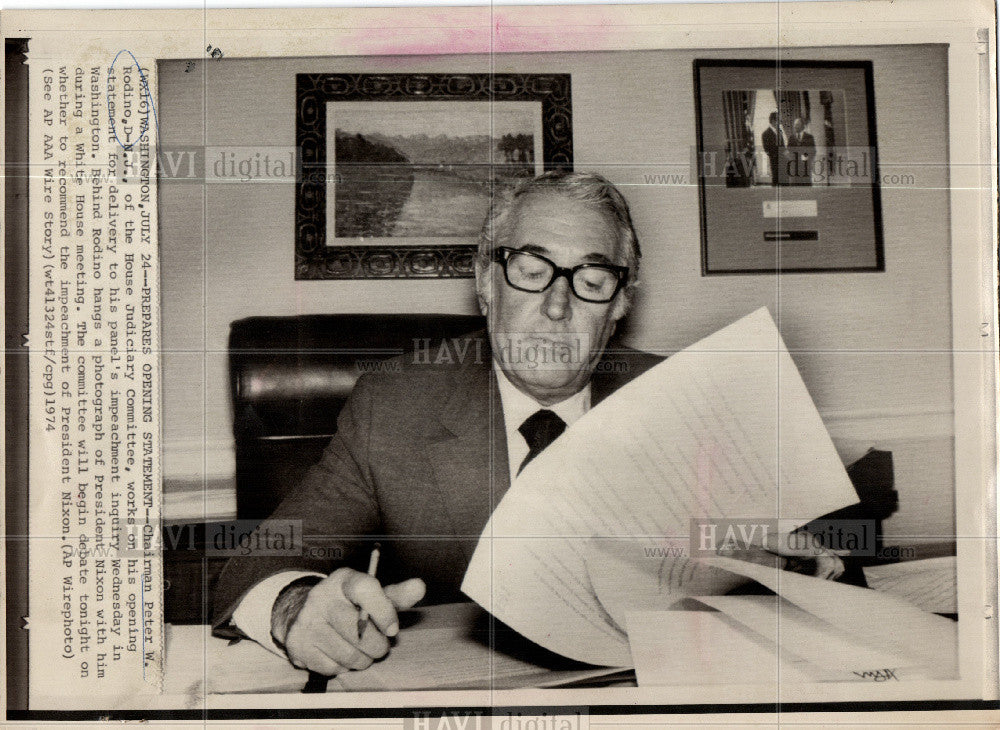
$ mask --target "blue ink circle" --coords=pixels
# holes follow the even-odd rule
[[[130,50],[122,49],[117,53],[108,70],[109,79],[119,57],[124,53],[128,54],[134,62],[141,81],[142,95],[148,104],[148,108],[142,121],[139,135],[136,140],[126,145],[118,137],[113,116],[111,110],[111,93],[108,94],[108,111],[110,130],[122,149],[129,150],[146,135],[149,126],[148,119],[150,110],[152,111],[158,134],[159,134],[158,118],[154,102],[150,91],[148,82],[135,55]]]

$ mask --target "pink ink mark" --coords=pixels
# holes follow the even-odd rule
[[[431,13],[419,16],[419,25],[411,27],[364,28],[345,35],[340,42],[346,53],[387,57],[454,54],[475,54],[612,49],[627,31],[613,16],[592,6],[517,7],[515,11],[494,9],[492,20],[486,10],[480,13],[470,12],[457,18],[454,14]],[[396,61],[386,58],[389,65],[398,65]]]

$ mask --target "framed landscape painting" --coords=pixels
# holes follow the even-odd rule
[[[478,231],[487,214],[492,192],[547,170],[572,168],[572,135],[569,75],[563,74],[298,74],[297,142],[302,154],[302,174],[296,194],[295,279],[472,277]]]

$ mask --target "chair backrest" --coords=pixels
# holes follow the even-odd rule
[[[360,315],[340,314],[248,318],[232,322],[229,343],[230,370],[236,452],[237,517],[241,519],[261,519],[267,516],[321,454],[336,429],[337,416],[360,375],[378,361],[393,357],[432,341],[461,335],[485,327],[485,319],[476,315],[414,314]]]

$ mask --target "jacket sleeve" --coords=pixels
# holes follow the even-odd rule
[[[378,389],[371,376],[363,376],[358,382],[338,418],[338,428],[318,463],[309,470],[302,482],[281,502],[272,515],[258,526],[249,544],[266,547],[267,541],[259,538],[268,530],[271,534],[294,534],[301,537],[302,550],[291,554],[276,555],[258,554],[236,555],[226,563],[214,590],[212,627],[214,635],[232,638],[243,635],[230,624],[232,614],[246,593],[260,581],[278,572],[289,570],[329,573],[343,565],[364,542],[363,537],[375,533],[380,527],[380,515],[369,460],[374,400]]]

